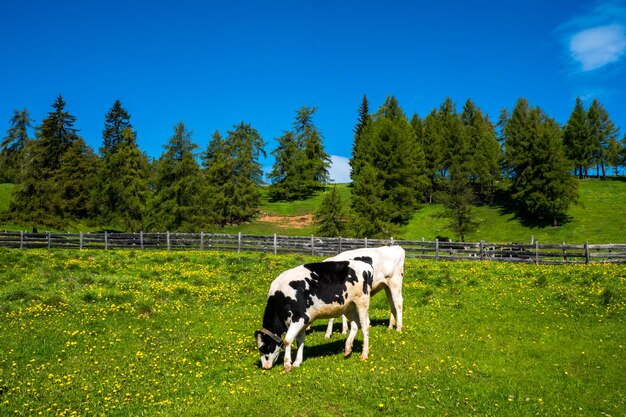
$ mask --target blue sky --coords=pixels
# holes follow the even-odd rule
[[[28,108],[37,125],[45,118],[57,96],[62,94],[83,138],[96,150],[101,146],[104,116],[117,98],[129,112],[142,150],[152,157],[159,157],[177,122],[183,121],[193,133],[194,142],[203,150],[215,129],[224,134],[241,120],[251,124],[267,142],[267,154],[276,147],[274,139],[290,128],[297,109],[305,105],[319,107],[314,120],[324,137],[325,150],[334,157],[333,177],[340,182],[348,180],[346,164],[351,152],[354,125],[363,95],[367,95],[373,113],[389,94],[396,96],[408,117],[415,113],[423,117],[450,96],[460,108],[469,97],[496,122],[501,108],[512,108],[519,97],[524,97],[564,124],[578,95],[588,104],[597,96],[616,124],[626,131],[626,1],[438,1],[235,1],[56,1],[0,0],[0,134],[4,136],[14,109]],[[262,162],[271,168],[271,158]]]

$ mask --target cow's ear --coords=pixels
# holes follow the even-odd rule
[[[262,342],[261,337],[262,333],[261,332],[257,330],[254,334],[254,339],[255,337],[258,346],[261,346]]]

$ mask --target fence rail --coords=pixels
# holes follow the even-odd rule
[[[0,247],[8,247],[24,249],[31,248],[99,249],[176,250],[192,249],[201,250],[210,250],[249,251],[273,253],[299,253],[328,256],[351,249],[399,244],[405,249],[408,257],[438,260],[488,260],[504,262],[521,262],[541,264],[551,264],[578,263],[582,264],[607,262],[616,263],[626,263],[626,244],[540,244],[504,243],[431,241],[417,241],[386,239],[374,239],[334,238],[308,236],[287,236],[273,235],[269,236],[233,234],[189,233],[108,233],[52,233],[0,232]]]

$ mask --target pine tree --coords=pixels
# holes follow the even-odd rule
[[[201,224],[201,206],[202,184],[200,167],[195,158],[194,152],[197,148],[192,139],[191,133],[187,129],[183,122],[179,122],[174,128],[174,134],[165,146],[165,151],[158,160],[156,172],[155,189],[148,218],[148,229],[155,230],[164,228],[169,231],[183,231],[188,232],[198,230]]]
[[[425,118],[421,142],[424,153],[425,164],[424,168],[427,181],[427,186],[425,192],[425,199],[428,203],[432,203],[436,192],[442,189],[443,178],[441,174],[443,170],[443,143],[441,122],[435,109]]]
[[[318,210],[315,214],[314,219],[317,226],[317,235],[321,236],[336,237],[340,236],[346,231],[346,214],[338,191],[336,186],[332,186],[330,191],[325,193],[324,197]]]
[[[141,231],[144,225],[144,218],[149,197],[149,181],[150,171],[148,157],[140,151],[136,144],[136,134],[129,128],[123,130],[118,144],[114,152],[103,157],[98,172],[98,177],[103,183],[97,186],[98,194],[95,199],[101,223],[108,224],[120,227],[127,231]]]
[[[452,232],[457,234],[463,243],[467,234],[475,231],[478,226],[473,210],[474,195],[467,175],[458,163],[454,163],[450,170],[450,176],[446,186],[446,191],[441,194],[440,198],[444,206],[444,215],[450,219],[448,227]]]
[[[367,124],[361,134],[358,154],[353,154],[352,167],[359,167],[352,177],[353,193],[353,202],[352,207],[355,214],[355,228],[358,234],[374,237],[390,232],[391,226],[406,222],[424,197],[423,193],[426,186],[426,178],[423,170],[424,154],[414,131],[395,98],[389,97],[372,120]]]
[[[276,139],[278,145],[271,153],[275,159],[272,170],[267,176],[271,183],[268,189],[269,196],[272,201],[293,201],[303,199],[310,195],[310,191],[306,177],[307,171],[305,166],[306,158],[303,150],[299,147],[293,132],[289,131],[282,136]]]
[[[43,121],[37,135],[37,139],[31,143],[25,148],[26,160],[21,182],[13,194],[9,209],[9,216],[17,222],[32,225],[34,229],[40,226],[50,226],[60,228],[66,225],[63,210],[63,192],[66,178],[60,177],[57,172],[61,167],[63,155],[70,149],[78,138],[74,125],[76,118],[66,111],[62,96],[59,96],[53,105],[53,109]]]
[[[312,117],[317,109],[304,106],[297,111],[292,131],[287,132],[277,140],[278,146],[272,153],[275,157],[275,162],[272,170],[268,177],[272,183],[269,188],[270,198],[274,201],[284,200],[292,201],[306,198],[324,186],[329,180],[328,170],[330,166],[330,157],[324,150],[321,135],[313,123]]]
[[[226,142],[222,137],[220,133],[216,130],[209,141],[207,148],[201,157],[204,170],[204,180],[203,207],[205,211],[204,215],[207,223],[223,227],[229,223],[230,219],[229,213],[230,197],[226,193],[225,186],[230,181],[232,174],[232,156]]]
[[[606,162],[606,152],[609,142],[613,139],[618,139],[619,130],[610,119],[608,113],[596,98],[594,99],[588,110],[589,129],[591,149],[592,161],[597,166],[596,175],[604,179],[606,176],[605,170]]]
[[[500,162],[501,148],[496,138],[494,126],[485,115],[483,115],[480,109],[476,107],[472,101],[468,99],[465,104],[461,115],[461,119],[465,128],[465,136],[470,150],[469,152],[467,164],[470,183],[479,202],[491,205],[495,191],[495,183],[500,177]]]
[[[351,169],[351,178],[358,176],[360,167],[359,164],[363,158],[362,153],[361,138],[364,130],[371,120],[371,116],[369,113],[369,104],[366,96],[364,95],[358,111],[358,117],[357,124],[354,129],[354,138],[352,150],[352,157],[350,161]]]
[[[505,154],[508,172],[510,172],[512,196],[522,211],[537,219],[550,219],[555,227],[558,223],[558,219],[577,198],[577,182],[569,175],[570,165],[566,158],[559,125],[538,107],[530,108],[526,100],[520,99],[504,126]]]
[[[263,183],[263,173],[259,158],[266,155],[264,149],[265,144],[258,131],[245,122],[241,122],[228,132],[226,139],[222,139],[218,131],[213,136],[203,156],[207,189],[205,200],[212,223],[222,227],[231,224],[239,224],[250,221],[257,213],[261,200],[260,187]]]
[[[28,129],[32,129],[32,122],[28,111],[25,109],[21,110],[15,110],[11,121],[11,125],[7,131],[7,135],[0,144],[0,183],[18,183],[24,171],[25,158],[24,149],[26,146],[27,142],[31,140],[28,136]]]
[[[100,149],[101,154],[105,156],[114,153],[118,145],[122,140],[122,132],[126,129],[132,129],[133,127],[130,121],[130,115],[122,106],[120,100],[116,100],[110,110],[106,114],[104,128],[102,133],[103,143],[101,150]]]
[[[578,97],[574,108],[563,130],[563,139],[566,155],[573,165],[574,171],[582,180],[586,174],[587,168],[592,164],[592,147],[590,141],[590,129],[588,116],[583,104],[582,99]]]
[[[620,143],[616,138],[611,138],[608,143],[606,153],[607,157],[606,161],[608,166],[613,167],[613,173],[616,177],[619,175],[619,167],[623,164],[622,157],[623,146]]]
[[[313,122],[313,115],[317,111],[317,107],[302,106],[296,113],[296,118],[293,125],[294,135],[300,149],[304,151],[305,162],[304,166],[305,170],[305,180],[310,194],[320,189],[328,182],[329,178],[330,157],[325,151],[322,142],[322,136]]]
[[[70,146],[60,159],[60,168],[53,175],[52,181],[60,186],[59,194],[60,192],[61,209],[64,215],[71,219],[86,219],[92,217],[93,211],[91,194],[97,171],[98,158],[91,147],[89,147],[81,137],[78,137]]]

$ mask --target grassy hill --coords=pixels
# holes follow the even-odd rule
[[[501,206],[481,207],[476,208],[476,218],[481,223],[477,231],[467,236],[466,241],[509,242],[529,242],[532,236],[541,243],[581,243],[585,241],[592,243],[626,243],[626,180],[612,179],[605,181],[591,179],[579,181],[579,203],[568,210],[566,220],[559,228],[527,222],[519,218],[512,212]],[[324,196],[323,191],[304,201],[290,202],[270,202],[265,194],[260,208],[261,216],[253,223],[205,231],[229,233],[298,235],[307,236],[316,233],[312,218]],[[433,204],[424,206],[416,212],[410,222],[397,233],[393,238],[411,240],[444,238],[459,239],[446,228],[447,219],[442,217],[443,209],[441,205]],[[13,185],[9,184],[0,184],[0,212],[7,209]],[[345,206],[349,206],[351,199],[351,189],[344,183],[337,186]],[[81,224],[73,226],[71,230],[81,231],[97,230],[92,227],[88,228]],[[0,225],[1,229],[20,230],[20,226],[10,225]]]

